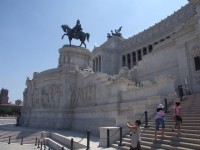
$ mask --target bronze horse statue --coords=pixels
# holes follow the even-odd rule
[[[78,40],[78,39],[81,41],[80,48],[83,43],[86,49],[85,39],[87,38],[88,43],[89,41],[90,34],[88,33],[82,32],[84,31],[80,31],[76,33],[74,33],[76,32],[67,25],[62,25],[61,28],[62,28],[65,33],[66,31],[66,34],[63,34],[62,39],[63,39],[65,35],[67,35],[69,40],[70,45],[71,47],[71,41],[73,38]]]

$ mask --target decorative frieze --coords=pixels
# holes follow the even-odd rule
[[[63,91],[63,85],[59,84],[55,85],[45,86],[38,88],[33,88],[29,86],[25,92],[25,94],[24,92],[26,98],[25,103],[26,101],[26,107],[37,108],[59,108],[60,106],[61,100],[63,97],[64,92]],[[27,99],[28,97],[28,101]]]
[[[71,105],[73,108],[76,107],[84,105],[87,105],[94,104],[96,97],[96,84],[90,84],[92,85],[88,85],[84,87],[75,89],[76,90],[71,91],[70,101]]]

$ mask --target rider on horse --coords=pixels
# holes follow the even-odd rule
[[[77,20],[75,27],[72,29],[74,30],[74,34],[76,34],[82,30],[83,30],[81,27],[80,20]]]
[[[80,48],[83,43],[86,49],[85,39],[87,39],[88,43],[89,41],[90,34],[88,33],[83,32],[81,26],[79,19],[78,21],[77,19],[76,26],[72,28],[69,27],[71,26],[66,25],[62,25],[61,27],[65,33],[64,35],[63,33],[62,40],[66,34],[67,37],[68,35],[69,42],[71,47],[71,40],[74,39],[72,38],[77,39],[81,41]]]

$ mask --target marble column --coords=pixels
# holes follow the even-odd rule
[[[139,50],[135,51],[136,57],[136,65],[138,65],[138,51]]]
[[[96,69],[95,58],[94,60],[93,58],[93,70],[95,73]]]
[[[129,54],[126,54],[125,57],[125,66],[128,67],[128,59],[127,55]]]
[[[99,67],[98,68],[100,73],[101,71],[101,56],[99,54],[98,59]]]
[[[98,57],[94,58],[96,59],[96,71],[100,71],[98,69]]]
[[[131,70],[133,66],[133,54],[132,50],[130,54],[131,56],[130,55],[131,62]]]

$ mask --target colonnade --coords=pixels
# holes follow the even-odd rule
[[[153,49],[153,47],[154,46],[150,45],[147,47],[143,47],[142,49],[138,49],[138,50],[127,53],[122,55],[121,58],[121,63],[122,61],[121,66],[124,67],[128,67],[130,69],[134,66],[138,64],[138,61],[142,60],[143,56],[149,54],[147,53],[151,53]]]
[[[97,72],[101,72],[101,56],[100,55],[96,57],[93,59],[93,71],[95,72],[99,71]]]

